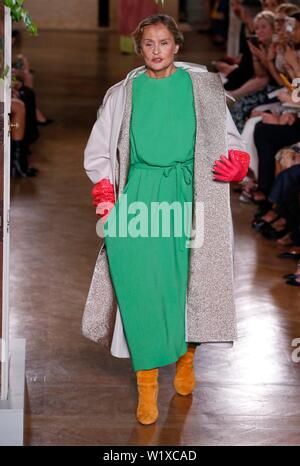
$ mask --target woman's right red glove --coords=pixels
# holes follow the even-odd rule
[[[215,161],[213,168],[215,173],[213,179],[219,181],[237,181],[239,182],[243,180],[247,174],[249,166],[250,160],[250,156],[247,152],[234,149],[230,149],[228,152],[228,159],[223,155],[221,155],[220,159]]]
[[[95,184],[92,190],[93,205],[97,207],[96,210],[96,214],[100,215],[101,221],[103,223],[105,222],[109,214],[115,203],[114,189],[113,185],[108,178],[103,178],[99,182]]]

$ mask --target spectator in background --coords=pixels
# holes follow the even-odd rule
[[[12,66],[12,83],[11,90],[12,94],[11,98],[12,102],[11,109],[11,119],[14,125],[11,132],[11,176],[29,177],[36,176],[39,170],[34,167],[30,167],[28,161],[28,156],[31,152],[29,146],[39,138],[40,134],[38,129],[38,125],[44,126],[54,121],[47,118],[37,109],[35,93],[33,89],[33,71],[30,67],[28,59],[25,55],[21,54],[13,55]],[[12,31],[12,37],[13,51],[15,51],[15,47],[20,45],[21,41],[21,37],[19,31]]]
[[[251,110],[257,106],[269,102],[268,94],[280,86],[274,79],[268,68],[268,61],[267,57],[269,48],[271,44],[274,31],[274,23],[275,15],[269,11],[262,11],[255,18],[254,25],[255,35],[249,37],[248,42],[252,57],[254,72],[252,77],[238,89],[231,91],[231,95],[236,98],[241,97],[233,106],[231,111],[234,121],[241,133],[243,129],[247,118],[250,114]]]
[[[244,188],[243,195],[255,202],[260,202],[266,199],[269,193],[273,183],[275,175],[275,155],[282,147],[297,143],[300,138],[299,135],[300,128],[299,117],[300,105],[293,100],[291,89],[283,88],[277,94],[277,102],[267,105],[263,108],[257,107],[251,113],[251,117],[247,122],[247,141],[251,135],[248,130],[253,129],[253,136],[258,158],[258,185],[256,189],[251,189],[251,182],[248,189],[247,184]],[[290,45],[285,47],[285,51],[283,55],[282,64],[286,71],[287,77],[291,80],[296,77],[300,77],[300,58],[299,54],[300,38],[300,11],[291,15],[295,22],[295,27],[293,32],[290,36],[291,41]],[[243,138],[246,132],[243,131]]]
[[[238,88],[244,84],[245,82],[253,77],[254,71],[252,56],[249,47],[246,36],[254,33],[254,18],[261,10],[261,3],[257,0],[242,0],[240,6],[240,16],[243,23],[241,31],[241,44],[240,48],[241,58],[239,63],[232,69],[228,68],[226,75],[227,81],[225,85],[225,89],[231,91]]]
[[[258,192],[252,194],[255,200],[262,200],[267,198],[271,189],[275,175],[275,155],[283,147],[297,143],[300,138],[300,120],[296,108],[290,110],[279,114],[273,114],[267,113],[262,115],[262,121],[256,124],[254,132],[254,138],[257,149],[259,160]],[[300,60],[297,51],[300,45],[300,11],[290,16],[295,19],[295,28],[292,36],[294,51],[289,46],[286,50],[283,63],[289,71],[290,80],[294,77],[300,77]],[[287,103],[287,98],[280,95],[278,96]],[[292,97],[290,96],[290,103],[295,107]]]
[[[28,162],[26,150],[24,143],[26,123],[26,109],[25,105],[22,100],[19,99],[17,95],[13,92],[11,102],[11,122],[13,126],[11,130],[11,176],[32,177],[38,173],[38,169],[34,167],[29,167]]]
[[[34,89],[34,73],[30,66],[28,58],[24,54],[18,53],[13,55],[12,64],[13,74],[19,81],[23,83],[23,87],[27,89]],[[46,117],[36,105],[35,108],[35,116],[36,124],[43,126],[45,126],[53,122],[54,120]],[[14,53],[15,47],[20,46],[21,42],[20,33],[16,30],[12,30],[12,47]]]
[[[284,0],[261,0],[262,9],[265,10],[271,11],[274,13],[275,13],[277,8],[280,4],[284,3]]]
[[[270,46],[267,58],[269,71],[278,84],[284,86],[285,83],[279,73],[287,73],[284,64],[284,56],[287,45],[294,39],[291,37],[293,26],[289,23],[291,16],[299,11],[299,9],[295,4],[283,3],[277,7],[275,11],[275,32],[271,46]]]
[[[269,122],[272,120],[274,124],[277,120],[277,116],[273,114],[281,113],[285,110],[281,103],[293,103],[290,94],[285,87],[283,91],[277,92],[277,96],[263,104],[253,108],[249,117],[246,122],[242,132],[242,136],[245,141],[248,151],[251,155],[249,178],[247,182],[244,186],[243,192],[240,198],[241,201],[247,202],[247,193],[255,187],[258,176],[258,157],[256,147],[254,143],[254,131],[256,124],[260,121]],[[275,22],[275,41],[273,40],[268,50],[266,66],[267,65],[270,73],[275,81],[282,87],[283,81],[280,72],[288,75],[289,72],[285,64],[284,54],[286,49],[286,44],[287,39],[294,40],[294,47],[297,48],[296,29],[293,37],[289,31],[286,36],[286,27],[289,28],[291,18],[286,21],[287,15],[298,11],[298,7],[292,4],[282,4],[276,9]],[[287,116],[282,116],[280,120],[282,124]],[[277,40],[279,35],[280,41]]]

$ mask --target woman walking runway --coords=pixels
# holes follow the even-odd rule
[[[207,295],[197,283],[198,279],[205,283],[207,276],[195,276],[196,288],[190,273],[191,249],[188,245],[194,212],[196,186],[201,177],[207,202],[203,202],[209,214],[206,224],[211,231],[210,246],[193,253],[195,275],[207,253],[216,254],[214,241],[223,241],[221,268],[228,267],[228,284],[231,279],[231,217],[227,190],[224,182],[242,180],[248,171],[249,156],[244,150],[243,142],[232,121],[225,103],[225,94],[219,77],[206,72],[202,67],[195,65],[197,77],[192,74],[193,65],[173,61],[184,40],[173,18],[166,15],[153,15],[141,21],[133,35],[136,49],[146,64],[128,75],[125,81],[112,87],[105,98],[85,151],[85,170],[94,183],[93,200],[104,226],[104,240],[111,283],[121,316],[121,323],[136,375],[139,397],[136,415],[141,424],[151,424],[157,420],[158,368],[176,362],[176,374],[173,384],[180,395],[190,395],[195,385],[193,359],[196,346],[203,342],[232,341],[235,335],[235,322],[231,294],[223,278],[220,283],[222,290],[212,290],[210,285]],[[95,309],[101,305],[95,301],[95,287],[102,286],[104,262],[96,266],[83,321],[84,333],[89,337],[100,323],[95,321]],[[202,146],[212,147],[211,152],[217,154],[219,142],[229,150],[227,158],[219,152],[213,163],[205,156],[207,166],[199,170],[197,153],[199,137],[199,108],[202,102],[204,110],[212,107],[212,113],[203,113],[203,121],[213,117],[202,137]],[[110,312],[111,304],[103,287],[101,296],[103,304],[98,342],[103,338],[104,319]],[[118,156],[112,150],[113,120],[120,118],[118,110],[124,114],[118,124]],[[197,88],[196,80],[200,73],[208,76],[210,83],[203,81],[201,102],[196,98]],[[198,314],[190,312],[192,318],[187,321],[187,300]],[[119,331],[115,323],[114,339]],[[216,297],[216,302],[211,302],[212,292]],[[220,231],[215,231],[221,221]],[[205,310],[209,316],[200,315]],[[100,251],[99,261],[104,260]],[[95,323],[91,324],[91,312]],[[189,277],[191,293],[188,292]],[[203,305],[199,301],[199,290]],[[217,126],[212,128],[213,119]],[[213,210],[217,217],[212,219]]]

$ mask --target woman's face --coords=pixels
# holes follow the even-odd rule
[[[266,10],[271,11],[275,13],[275,11],[278,5],[278,1],[276,0],[264,0],[263,3],[263,10]]]
[[[272,36],[274,31],[273,28],[269,22],[265,19],[259,19],[259,20],[255,22],[255,32],[258,37],[258,38],[262,44],[265,44],[272,40]]]
[[[282,13],[277,13],[275,19],[275,31],[277,34],[286,32],[285,31],[285,20],[286,16],[285,14],[281,12]]]
[[[154,71],[160,71],[166,68],[172,64],[174,60],[174,55],[179,51],[179,45],[175,45],[174,35],[170,32],[168,28],[161,23],[147,26],[144,29],[141,44],[141,54],[147,67]]]

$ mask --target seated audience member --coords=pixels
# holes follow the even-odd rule
[[[298,227],[298,198],[300,191],[300,157],[298,157],[298,161],[295,160],[293,166],[292,164],[279,172],[274,181],[268,197],[270,208],[267,212],[262,215],[256,215],[251,225],[258,231],[262,232],[264,236],[273,239],[278,239]],[[272,223],[280,219],[282,220],[272,226]]]
[[[289,47],[293,41],[293,30],[295,26],[295,18],[292,16],[300,11],[297,5],[286,3],[283,4],[279,5],[275,13],[275,31],[272,43],[269,49],[269,52],[267,58],[269,71],[273,77],[274,80],[280,85],[285,85],[285,82],[282,77],[281,73],[285,75],[287,71],[284,62],[284,57],[287,47]]]
[[[268,112],[278,115],[287,109],[283,106],[289,103],[294,105],[290,91],[286,88],[276,94],[268,103],[253,108],[249,116],[246,120],[242,132],[242,136],[246,144],[251,157],[250,166],[253,171],[250,172],[251,176],[246,184],[244,184],[244,190],[247,194],[257,183],[258,171],[258,157],[256,148],[254,142],[254,131],[256,124],[264,118],[265,122],[272,120],[275,124],[277,118],[265,113]],[[282,77],[276,67],[277,61],[280,65],[280,72],[288,75],[295,76],[288,65],[287,60],[298,60],[297,55],[299,56],[299,51],[293,52],[288,44],[283,49],[283,43],[288,41],[291,43],[292,38],[289,31],[285,36],[285,26],[282,26],[282,19],[284,19],[283,24],[289,26],[290,19],[294,20],[294,18],[289,18],[287,24],[285,14],[299,11],[297,6],[289,4],[283,4],[278,7],[280,18],[280,22],[278,22],[278,16],[275,17],[275,27],[276,35],[281,34],[280,48],[277,41],[272,43],[267,57],[269,70],[273,77],[281,85],[287,82],[282,80]],[[242,194],[239,199],[244,202],[248,202],[247,197]],[[294,33],[294,43],[297,44],[297,40]],[[278,62],[278,53],[282,55]],[[284,58],[283,50],[286,54],[286,61]]]
[[[226,76],[238,68],[241,61],[243,49],[241,45],[243,42],[243,47],[247,46],[245,34],[245,24],[241,24],[242,18],[242,9],[241,0],[230,0],[230,16],[231,20],[228,33],[227,56],[213,63],[216,70],[222,74],[223,81],[227,82]],[[261,0],[261,9],[271,11],[275,13],[276,8],[284,1],[281,0]],[[250,30],[253,31],[253,25],[250,17],[248,22],[250,26]]]
[[[13,55],[12,63],[12,67],[14,71],[14,75],[19,81],[23,83],[24,93],[30,94],[34,94],[34,78],[33,71],[30,67],[28,58],[24,55],[19,53],[20,54]],[[46,118],[37,106],[35,106],[35,112],[36,124],[43,126],[47,125],[53,122],[53,119]],[[16,47],[20,47],[21,43],[21,37],[19,31],[14,30],[12,33],[12,46],[14,51]],[[32,90],[27,92],[27,89],[31,89]],[[35,94],[33,99],[36,100]]]
[[[225,67],[221,64],[219,68],[217,64],[217,70],[223,73],[227,80],[224,86],[226,90],[231,91],[240,87],[249,79],[253,76],[254,71],[252,57],[246,37],[246,36],[254,33],[254,18],[261,10],[261,6],[259,0],[241,0],[240,5],[236,5],[236,10],[242,22],[240,37],[240,56],[230,67],[225,65]]]
[[[254,134],[254,140],[258,156],[258,190],[247,193],[253,201],[262,201],[266,199],[269,194],[271,188],[275,177],[275,156],[278,151],[286,146],[294,144],[299,141],[300,121],[299,117],[300,107],[299,102],[293,102],[293,93],[290,89],[290,95],[287,97],[287,92],[280,92],[278,95],[279,100],[283,102],[281,112],[275,113],[261,112],[261,120],[255,125]],[[300,61],[297,52],[300,42],[300,13],[298,12],[291,16],[295,18],[295,26],[292,38],[295,50],[286,47],[283,63],[289,74],[289,80],[293,77],[300,77]]]
[[[38,173],[38,169],[28,166],[28,155],[26,151],[25,140],[26,114],[26,108],[24,102],[20,100],[17,94],[13,92],[11,102],[11,121],[12,125],[11,134],[11,176],[31,177],[36,175]]]
[[[243,130],[247,118],[250,114],[251,110],[257,106],[270,101],[268,94],[281,86],[277,83],[269,72],[267,60],[268,49],[272,41],[274,29],[274,13],[267,11],[263,11],[255,17],[254,25],[256,34],[249,38],[249,45],[252,55],[254,70],[254,76],[246,82],[238,89],[230,92],[232,96],[240,99],[231,107],[231,112],[236,125],[240,132]]]
[[[33,71],[30,67],[28,59],[25,55],[19,54],[13,56],[12,65],[12,86],[11,121],[13,125],[11,131],[11,177],[31,177],[36,176],[39,170],[34,167],[30,167],[28,163],[28,157],[31,153],[29,146],[39,138],[40,135],[37,124],[44,126],[54,121],[45,117],[37,107],[35,93],[33,89]],[[19,31],[12,31],[12,38],[13,50],[20,45],[21,37]]]
[[[274,13],[276,12],[277,7],[283,3],[284,3],[284,0],[261,0],[262,9],[264,10],[271,11]]]

